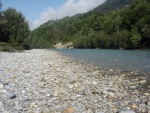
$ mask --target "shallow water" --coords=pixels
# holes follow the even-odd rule
[[[75,61],[79,62],[88,63],[96,66],[103,69],[120,69],[124,71],[133,71],[138,70],[139,72],[150,73],[150,51],[148,50],[112,50],[106,49],[108,50],[102,49],[103,50],[89,49],[53,49],[58,52],[59,52],[64,55],[66,55],[73,58]]]

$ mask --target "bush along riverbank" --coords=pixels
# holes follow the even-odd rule
[[[28,113],[149,113],[150,109],[150,88],[149,81],[148,77],[144,76],[139,76],[139,74],[135,72],[128,73],[124,73],[119,70],[110,69],[109,71],[104,71],[103,69],[99,69],[90,65],[81,64],[73,62],[71,58],[62,55],[56,52],[47,50],[29,50],[18,53],[10,53],[0,52],[0,96],[0,112],[5,113],[10,113],[14,112],[17,113],[21,112]]]
[[[0,42],[0,52],[11,52],[22,51],[26,49],[27,50],[31,49],[30,48],[29,46],[25,44],[21,45],[16,45],[14,46],[9,43],[4,42]]]

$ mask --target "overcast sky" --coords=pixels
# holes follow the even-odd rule
[[[3,2],[2,10],[4,10],[8,8],[8,7],[12,7],[23,13],[23,14],[29,22],[30,26],[31,31],[32,30],[36,28],[42,24],[48,21],[49,20],[54,19],[58,19],[62,18],[66,16],[72,16],[78,13],[84,13],[92,9],[101,4],[107,0],[1,0],[2,4]]]

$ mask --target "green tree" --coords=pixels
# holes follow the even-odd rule
[[[2,4],[0,0],[0,41],[6,42],[7,40],[8,42],[8,37],[7,34],[8,36],[7,31],[7,21],[4,16],[3,11],[1,11]]]
[[[139,32],[138,34],[137,28],[133,27],[132,31],[131,29],[132,37],[130,39],[132,43],[134,48],[138,48],[140,46],[141,36]]]
[[[21,12],[17,12],[15,9],[11,8],[7,9],[7,10],[3,12],[4,17],[7,21],[7,37],[9,42],[14,46],[18,45],[19,46],[23,45],[24,43],[25,38],[27,38],[29,34],[30,31],[29,30],[28,22],[26,21],[24,16],[23,16]]]

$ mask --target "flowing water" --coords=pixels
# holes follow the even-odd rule
[[[91,64],[100,68],[105,69],[120,69],[124,71],[133,71],[138,70],[139,72],[143,72],[150,73],[150,51],[148,50],[109,50],[105,49],[100,50],[92,49],[53,49],[58,52],[59,52],[64,55],[66,55],[74,59],[75,61],[80,62]]]

